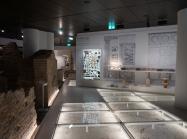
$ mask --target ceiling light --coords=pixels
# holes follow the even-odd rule
[[[69,40],[73,41],[74,39],[74,38],[70,36],[69,39]]]
[[[71,44],[69,43],[67,43],[67,47],[71,47]]]
[[[1,32],[4,33],[6,31],[2,29]]]
[[[60,35],[63,35],[63,29],[61,27],[58,31],[59,36]]]
[[[21,35],[22,38],[25,38],[23,37],[25,36]]]

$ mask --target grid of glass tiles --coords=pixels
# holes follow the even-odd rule
[[[163,96],[151,94],[141,93],[135,93],[128,91],[119,91],[104,89],[98,89],[98,92],[105,101],[105,102],[79,103],[65,103],[59,111],[59,117],[57,121],[57,126],[54,132],[53,139],[76,139],[105,139],[103,138],[112,139],[128,139],[132,138],[139,139],[149,138],[154,139],[158,139],[169,138],[174,139],[174,136],[178,138],[183,139],[187,138],[187,132],[186,125],[182,122],[176,117],[162,110],[158,107],[150,103],[150,101],[173,101],[172,96]]]

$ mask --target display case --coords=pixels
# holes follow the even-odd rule
[[[104,78],[109,79],[117,79],[121,81],[124,85],[125,86],[133,85],[134,86],[139,86],[137,85],[149,87],[154,86],[161,86],[164,88],[166,88],[171,87],[175,85],[175,69],[160,69],[144,67],[137,67],[131,66],[131,67],[119,65],[117,66],[107,66],[108,68],[107,73],[109,75]],[[111,86],[113,86],[112,84]]]

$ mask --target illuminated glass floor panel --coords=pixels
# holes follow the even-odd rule
[[[175,97],[173,96],[140,96],[147,101],[174,101],[175,99]]]
[[[83,123],[86,124],[95,123],[93,124],[98,123],[96,124],[101,123],[113,123],[118,122],[114,115],[112,115],[114,114],[108,111],[95,111],[91,112],[91,111],[89,112],[61,112],[59,116],[58,123],[59,124],[79,124]]]
[[[123,92],[119,91],[121,92],[113,91],[115,92],[100,92],[98,93],[102,96],[130,96],[134,93],[126,91],[125,93],[125,91]]]
[[[137,101],[145,101],[139,97],[135,96],[106,96],[108,97],[103,97],[103,99],[107,102],[124,102]]]
[[[70,80],[68,86],[76,86],[76,80]]]
[[[80,126],[71,126],[58,125],[56,129],[54,134],[53,139],[129,139],[128,135],[124,131],[120,125],[116,124],[108,124],[106,125],[95,125],[97,126],[92,125],[84,126],[86,125]]]
[[[164,123],[160,124],[140,124],[126,125],[126,126],[131,133],[134,137],[136,139],[187,139],[187,129],[181,125],[180,125],[177,123]]]
[[[122,122],[132,123],[141,122],[154,122],[169,121],[174,120],[174,119],[170,117],[165,113],[163,114],[162,112],[155,110],[145,110],[141,111],[142,110],[138,111],[121,111],[115,112],[115,113]]]
[[[120,91],[118,90],[106,89],[97,89],[98,92],[109,92]]]
[[[95,102],[91,103],[64,103],[62,106],[61,112],[62,111],[85,111],[100,110],[109,110],[105,103],[100,103]]]
[[[143,96],[158,96],[160,94],[153,93],[149,93],[139,92],[135,92],[136,95]],[[162,96],[164,96],[163,94]]]
[[[145,110],[158,109],[157,107],[153,105],[148,102],[110,102],[112,103],[108,103],[112,110],[116,111],[117,110]]]

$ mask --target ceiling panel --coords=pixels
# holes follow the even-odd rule
[[[110,9],[115,8],[119,8],[124,7],[123,2],[120,0],[97,0],[97,2],[98,2],[105,8],[109,8]]]
[[[0,2],[0,28],[5,28],[10,31],[11,35],[15,30],[19,30],[24,27],[32,27],[52,31],[56,33],[59,27],[59,21],[61,20],[63,24],[64,31],[64,35],[67,36],[71,30],[75,34],[79,33],[84,31],[85,26],[90,28],[91,31],[103,30],[107,30],[107,24],[110,19],[115,19],[116,23],[124,23],[126,28],[141,27],[146,26],[146,19],[145,15],[149,15],[151,26],[156,25],[159,17],[166,16],[169,24],[176,24],[177,20],[177,12],[179,9],[187,7],[187,0],[9,0],[5,0]]]
[[[128,22],[129,23],[134,22],[138,22],[137,16],[132,12],[128,9],[130,8],[122,7],[124,8],[115,9],[111,11],[116,15],[117,19],[125,23]]]

